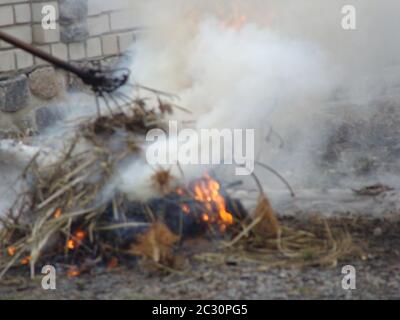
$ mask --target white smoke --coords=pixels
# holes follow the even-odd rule
[[[399,78],[393,67],[399,63],[400,55],[399,45],[394,41],[399,25],[397,14],[400,10],[400,3],[394,0],[376,1],[351,0],[357,12],[357,30],[347,31],[341,27],[342,14],[341,9],[349,1],[333,0],[328,2],[317,0],[224,0],[220,1],[204,0],[157,0],[137,1],[119,0],[117,5],[126,4],[138,26],[144,27],[132,49],[134,53],[131,67],[134,80],[144,85],[180,95],[178,104],[193,111],[190,116],[176,111],[173,117],[188,120],[196,120],[196,128],[247,128],[256,129],[257,136],[256,155],[259,159],[275,167],[299,188],[319,180],[321,173],[314,162],[320,147],[326,143],[330,130],[327,122],[343,118],[349,115],[366,116],[371,112],[368,108],[353,110],[336,109],[336,103],[361,97],[366,100],[372,99],[386,89],[396,85]],[[154,174],[154,169],[139,161],[120,171],[113,185],[136,198],[152,195],[150,175]],[[261,175],[264,182],[273,187],[279,187],[273,178]],[[97,0],[100,9],[106,10],[110,5],[109,1]],[[179,176],[178,168],[174,168],[174,175]],[[203,169],[189,171],[197,174]]]
[[[135,53],[132,71],[136,81],[178,94],[181,98],[180,104],[192,110],[198,128],[255,128],[258,136],[257,151],[259,159],[277,167],[290,177],[300,187],[311,180],[317,181],[320,176],[312,160],[316,155],[314,150],[325,143],[329,132],[325,122],[336,112],[331,102],[339,92],[345,99],[371,94],[371,83],[377,93],[382,87],[381,74],[397,60],[398,46],[392,42],[388,51],[383,49],[383,43],[390,37],[396,22],[395,15],[386,15],[399,6],[394,0],[370,4],[355,1],[358,25],[356,31],[346,31],[341,27],[343,1],[332,1],[328,4],[320,1],[187,1],[177,0],[167,1],[151,0],[144,3],[134,3],[134,17],[146,28],[134,46]],[[277,133],[274,140],[283,140],[285,149],[276,148],[277,143],[267,144],[265,138],[270,131]],[[135,183],[125,185],[124,190],[137,190]],[[338,110],[335,116],[339,118],[344,117]]]
[[[396,13],[400,7],[397,1],[351,1],[357,13],[357,29],[349,31],[342,29],[342,6],[350,4],[345,1],[335,0],[328,3],[316,0],[292,1],[216,1],[152,0],[140,3],[133,3],[135,19],[146,28],[134,46],[135,53],[132,68],[133,75],[138,82],[178,94],[181,98],[180,104],[191,109],[198,128],[255,128],[258,135],[257,148],[259,159],[275,166],[285,174],[299,187],[318,181],[321,174],[313,163],[330,132],[327,122],[339,120],[349,115],[364,116],[370,112],[367,108],[360,110],[344,110],[337,108],[336,103],[361,97],[367,101],[394,84],[400,78],[395,74],[388,78],[388,72],[399,60],[399,45],[392,40],[399,25]],[[272,143],[267,143],[265,137],[272,131]],[[277,148],[281,140],[285,148]],[[129,188],[136,189],[133,183]]]

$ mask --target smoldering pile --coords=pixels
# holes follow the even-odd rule
[[[145,99],[137,99],[129,111],[122,111],[103,116],[82,119],[76,123],[74,132],[64,145],[63,150],[53,150],[56,154],[45,154],[34,147],[17,144],[20,158],[29,151],[30,160],[21,176],[27,186],[26,191],[20,195],[2,223],[0,242],[2,254],[0,264],[3,269],[2,276],[11,266],[30,263],[32,276],[37,263],[42,258],[51,256],[55,258],[65,252],[66,261],[78,263],[77,257],[82,256],[95,259],[101,257],[107,260],[111,253],[117,250],[130,252],[134,243],[140,243],[140,236],[153,232],[155,227],[156,238],[161,231],[161,241],[172,241],[167,248],[179,240],[211,231],[221,233],[226,227],[225,223],[217,216],[219,203],[200,198],[209,196],[206,189],[211,182],[219,189],[219,184],[208,176],[190,184],[180,186],[178,179],[174,179],[168,170],[156,170],[153,177],[154,195],[152,199],[143,203],[129,201],[126,196],[116,191],[110,196],[104,195],[118,168],[143,156],[143,145],[146,133],[153,128],[165,129],[164,112],[172,112],[167,103],[158,98],[156,108],[147,107]],[[226,206],[230,212],[237,212],[237,216],[245,214],[240,204],[226,196]],[[149,249],[136,249],[137,255],[147,255]],[[163,262],[167,257],[154,257],[155,262]],[[220,195],[220,199],[225,210],[225,198]],[[141,242],[148,241],[145,236]],[[216,229],[212,226],[211,222],[215,223]],[[196,188],[198,195],[194,194]]]
[[[257,256],[265,258],[265,254],[282,263],[304,262],[303,251],[307,248],[316,252],[312,263],[330,263],[351,249],[351,242],[347,236],[335,241],[330,232],[323,236],[283,227],[279,223],[259,182],[260,196],[256,208],[249,214],[238,199],[231,198],[224,187],[229,183],[219,180],[211,171],[191,181],[174,177],[168,169],[156,169],[152,178],[154,196],[147,201],[132,201],[127,195],[117,191],[109,192],[109,186],[119,168],[143,156],[143,146],[146,133],[153,128],[165,129],[165,115],[174,109],[165,101],[158,98],[156,107],[149,107],[145,99],[136,99],[128,110],[101,116],[80,119],[75,125],[75,129],[55,156],[49,149],[45,155],[40,152],[36,153],[28,163],[21,176],[27,188],[18,198],[5,217],[1,219],[0,240],[0,278],[11,268],[29,265],[32,277],[41,262],[48,261],[67,266],[69,276],[75,276],[98,264],[114,265],[119,261],[135,261],[139,256],[153,267],[171,269],[180,267],[180,248],[186,240],[196,238],[220,241],[218,260],[225,255]]]

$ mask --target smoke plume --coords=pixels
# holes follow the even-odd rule
[[[347,118],[364,119],[372,117],[380,105],[369,104],[397,84],[396,66],[399,59],[399,45],[393,40],[399,23],[396,14],[400,5],[397,1],[351,1],[356,10],[356,30],[344,30],[342,26],[342,8],[349,2],[336,0],[327,3],[316,0],[292,1],[213,1],[152,0],[133,4],[133,16],[144,29],[133,49],[132,73],[137,81],[181,96],[179,103],[194,113],[190,116],[182,114],[183,119],[195,119],[197,128],[255,128],[257,133],[256,150],[256,159],[274,166],[290,179],[297,188],[334,186],[332,178],[326,178],[320,167],[320,163],[334,130]],[[273,188],[281,187],[273,177],[265,176],[264,182]],[[342,159],[348,165],[357,159],[347,155]],[[134,185],[129,184],[127,190],[135,189]]]

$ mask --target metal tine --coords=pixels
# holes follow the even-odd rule
[[[97,116],[100,117],[101,117],[101,109],[99,95],[98,93],[95,93],[96,106],[97,112]]]
[[[114,93],[118,98],[125,102],[125,103],[128,107],[133,108],[136,103],[133,99],[131,99],[125,95],[120,92],[115,92],[117,93]]]
[[[114,93],[111,94],[113,98],[116,102],[120,104],[121,111],[124,113],[127,111],[123,108],[125,107],[129,109],[130,107],[131,109],[131,103],[129,100],[128,102],[125,100],[120,96]]]
[[[110,106],[109,102],[107,98],[104,94],[102,91],[100,94],[101,99],[102,97],[105,102],[107,108],[111,115],[114,116],[114,114]]]
[[[111,93],[106,93],[112,102],[113,102],[117,109],[120,109],[118,110],[122,113],[124,113],[124,110],[122,108]]]
[[[117,99],[119,99],[124,103],[122,104],[128,106],[134,103],[134,101],[130,99],[127,99],[122,95],[118,92],[115,92],[111,94]]]
[[[170,98],[179,100],[179,96],[175,94],[162,91],[150,88],[139,84],[135,84],[127,82],[127,83],[124,84],[132,88],[137,89],[137,88],[145,90],[153,93],[156,95],[161,95],[166,96]]]
[[[135,100],[130,97],[124,93],[119,91],[115,93],[121,96],[119,97],[124,97],[122,98],[127,99],[125,100],[130,102],[128,103],[134,104],[136,103]]]

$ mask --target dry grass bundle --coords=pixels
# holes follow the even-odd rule
[[[152,181],[155,188],[162,194],[168,194],[172,189],[171,185],[174,178],[169,170],[159,169],[152,177]]]
[[[144,258],[157,264],[161,264],[167,266],[173,266],[175,257],[172,250],[173,245],[179,241],[179,237],[173,233],[169,229],[165,224],[158,222],[154,222],[146,232],[138,237],[137,243],[133,244],[130,251],[132,254],[140,256]]]
[[[299,228],[284,226],[280,225],[277,218],[274,213],[266,194],[261,193],[255,210],[250,221],[244,221],[242,230],[233,240],[222,245],[222,252],[201,254],[196,257],[199,259],[204,260],[221,262],[226,260],[249,261],[261,263],[269,267],[280,266],[335,266],[339,259],[343,258],[355,252],[356,247],[353,243],[350,235],[346,232],[342,231],[337,231],[334,235],[326,220],[321,220],[321,224],[318,228],[319,232],[306,231]]]
[[[92,119],[86,119],[79,124],[73,138],[69,140],[62,154],[54,164],[40,169],[34,158],[25,170],[22,178],[30,184],[29,191],[19,197],[0,227],[0,279],[12,266],[30,263],[31,275],[34,276],[36,263],[43,254],[50,255],[60,253],[59,243],[60,237],[65,239],[65,247],[60,249],[67,255],[73,250],[74,232],[79,229],[84,230],[91,242],[94,238],[94,231],[101,226],[100,216],[106,209],[101,197],[105,187],[115,173],[115,168],[122,162],[140,154],[140,144],[147,131],[156,127],[163,128],[163,110],[146,110],[146,104],[144,100],[137,100],[131,110]],[[118,209],[116,204],[113,212],[118,215]],[[82,246],[84,250],[91,251],[89,246]],[[118,203],[113,200],[113,204]]]
[[[280,228],[278,220],[275,215],[271,206],[269,200],[265,194],[261,194],[259,198],[257,206],[254,214],[254,218],[260,221],[254,227],[254,234],[261,235],[263,240],[272,238],[276,238],[280,232]]]

